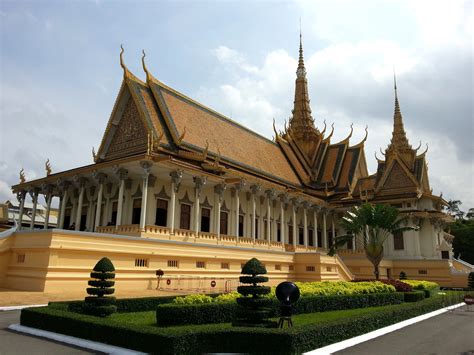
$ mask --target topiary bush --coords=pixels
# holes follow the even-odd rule
[[[251,258],[243,267],[241,273],[248,276],[241,276],[239,279],[241,283],[246,284],[246,286],[239,286],[237,290],[243,297],[236,298],[239,306],[237,310],[236,318],[232,324],[236,326],[263,327],[269,327],[276,326],[275,322],[268,320],[271,310],[270,306],[273,300],[263,296],[268,295],[271,291],[270,287],[258,284],[268,282],[268,277],[264,276],[257,276],[268,273],[265,267],[257,258]]]
[[[468,288],[470,289],[474,289],[474,272],[470,272],[468,276]]]
[[[110,259],[104,257],[96,264],[90,275],[94,280],[89,280],[88,285],[93,287],[87,288],[87,292],[90,296],[86,297],[83,306],[84,313],[101,317],[105,317],[117,311],[116,302],[115,297],[109,296],[113,294],[115,290],[111,287],[116,283],[112,280],[115,278],[115,269],[113,264]]]
[[[407,278],[407,276],[405,272],[403,271],[401,271],[399,275],[399,280],[406,280]]]

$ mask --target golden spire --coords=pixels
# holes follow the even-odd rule
[[[300,30],[299,54],[298,67],[296,73],[296,77],[294,103],[294,107],[292,111],[292,116],[289,121],[289,129],[291,132],[294,139],[304,146],[309,144],[308,143],[316,140],[316,135],[319,135],[319,131],[315,128],[313,119],[311,113],[310,103],[307,84],[306,71],[304,63],[302,39],[302,35]],[[311,151],[312,142],[307,148]]]
[[[49,158],[48,158],[46,162],[45,161],[45,165],[46,175],[48,176],[50,175],[52,171]]]
[[[391,142],[387,150],[391,150],[393,149],[401,151],[412,150],[412,148],[408,141],[404,128],[402,116],[398,99],[396,79],[395,72],[394,75],[394,89],[395,97],[394,120],[394,125]]]

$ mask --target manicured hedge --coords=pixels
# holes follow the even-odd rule
[[[217,323],[232,322],[239,306],[234,302],[229,303],[182,304],[162,304],[157,307],[156,311],[157,325],[162,326]],[[403,303],[403,293],[380,293],[378,294],[369,294],[348,296],[346,295],[302,297],[295,305],[296,313],[310,313],[379,306]],[[279,302],[273,299],[269,299],[271,307],[270,317],[278,316],[279,308]]]
[[[422,301],[424,298],[425,300],[425,292],[423,291],[414,291],[412,292],[405,292],[404,295],[404,301],[407,302],[415,302]]]
[[[218,325],[194,326],[167,328],[131,325],[118,325],[108,320],[48,307],[24,309],[21,315],[21,324],[28,326],[111,344],[150,353],[171,354],[190,354],[220,352],[263,353],[280,354],[301,353],[381,328],[443,307],[443,297],[434,297],[420,302],[402,304],[375,310],[367,314],[353,316],[332,321],[309,324],[282,329],[240,328],[222,328]]]
[[[158,305],[172,302],[176,296],[167,296],[163,297],[149,297],[141,298],[119,299],[116,300],[117,312],[121,313],[130,312],[154,311]],[[49,305],[55,308],[60,308],[67,307],[67,310],[78,313],[83,313],[82,309],[84,302],[82,301],[70,301],[66,302],[50,302]]]

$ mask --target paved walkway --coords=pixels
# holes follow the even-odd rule
[[[20,319],[20,311],[9,311],[5,312],[0,312],[0,355],[19,354],[65,354],[93,354],[85,350],[70,346],[65,345],[51,341],[36,337],[23,335],[6,329],[10,324],[19,323]]]
[[[30,305],[46,304],[51,301],[83,300],[87,295],[85,291],[81,292],[70,292],[50,293],[12,290],[0,288],[0,307],[7,306]],[[121,291],[120,289],[116,289],[114,296],[118,298],[156,297],[159,296],[168,296],[182,294],[186,294],[185,292],[175,291],[140,290],[136,291]]]
[[[451,354],[474,355],[474,307],[470,306],[472,311],[467,312],[465,306],[451,312],[447,312],[435,317],[420,322],[391,333],[343,350],[334,354],[360,355],[385,354],[383,355],[408,354],[434,354],[451,355]]]

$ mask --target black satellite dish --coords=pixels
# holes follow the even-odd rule
[[[300,292],[298,287],[294,283],[286,281],[279,284],[276,289],[275,293],[277,298],[281,302],[280,309],[280,318],[278,323],[278,327],[283,328],[284,323],[286,320],[288,327],[292,327],[293,325],[291,317],[295,308],[291,305],[298,300],[300,296]]]
[[[282,304],[289,305],[296,302],[299,298],[300,297],[300,293],[299,289],[294,283],[286,281],[279,284],[276,289],[276,296],[277,298]]]

